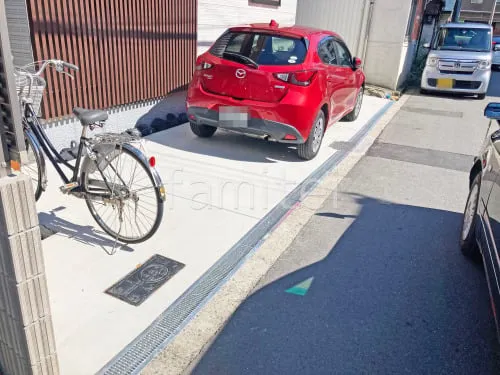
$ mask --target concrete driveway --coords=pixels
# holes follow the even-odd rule
[[[484,101],[454,97],[417,95],[409,99],[366,154],[341,183],[337,190],[304,226],[292,244],[260,282],[251,295],[237,310],[193,367],[193,374],[498,374],[500,366],[498,342],[483,267],[462,257],[458,244],[462,215],[468,192],[468,171],[485,135],[488,122],[482,115],[485,105],[496,98],[490,97]],[[160,357],[147,374],[170,368]]]
[[[37,204],[41,224],[57,232],[43,241],[43,245],[57,349],[62,374],[79,375],[96,373],[108,363],[112,366],[120,357],[114,357],[153,323],[169,312],[169,307],[176,301],[202,301],[216,285],[208,285],[201,295],[192,287],[218,260],[250,233],[257,240],[265,234],[254,229],[260,224],[270,222],[269,215],[279,205],[285,211],[297,201],[283,199],[312,175],[318,177],[334,164],[335,159],[349,152],[349,145],[363,136],[363,132],[373,125],[374,116],[389,103],[385,100],[366,96],[360,118],[354,123],[337,123],[326,134],[323,146],[317,158],[309,162],[299,161],[293,148],[284,145],[272,144],[236,135],[219,132],[211,139],[198,139],[191,132],[187,124],[149,136],[147,144],[148,152],[157,157],[157,167],[166,185],[168,194],[163,221],[157,234],[146,243],[120,249],[113,255],[108,254],[114,241],[101,232],[93,222],[84,202],[61,194],[58,189],[60,182],[54,170],[49,169],[49,188]],[[155,254],[160,254],[186,265],[183,269],[137,308],[108,295],[104,291]],[[197,302],[173,315],[189,317],[196,307]],[[155,341],[150,336],[147,341],[147,356],[155,351]],[[135,356],[132,368],[146,358],[137,358],[145,353],[129,352],[125,355]],[[159,342],[169,335],[164,331],[153,338]],[[172,324],[172,332],[182,327],[182,319]]]

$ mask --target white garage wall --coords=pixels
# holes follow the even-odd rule
[[[353,54],[362,58],[363,49],[365,42],[366,28],[369,5],[369,1],[363,0],[298,0],[297,15],[297,24],[307,26],[320,28],[336,32],[342,37]]]
[[[294,25],[296,16],[297,0],[281,0],[281,6],[277,8],[263,5],[250,5],[248,0],[199,0],[198,5],[198,55],[206,51],[210,46],[228,27],[240,24],[257,23],[268,23],[271,19],[275,19],[280,25]]]
[[[411,57],[415,47],[405,42],[405,33],[409,18],[412,0],[376,0],[373,15],[372,23],[370,31],[364,68],[367,76],[367,81],[372,84],[377,85],[395,90],[407,73],[409,63],[406,63],[407,57]]]

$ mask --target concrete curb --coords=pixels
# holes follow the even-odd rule
[[[362,140],[316,187],[300,204],[293,208],[274,231],[270,233],[261,245],[191,320],[172,340],[167,346],[141,373],[145,375],[176,374],[189,373],[196,365],[200,357],[209,347],[212,342],[238,307],[252,292],[258,283],[291,244],[300,231],[336,188],[342,180],[366,153],[387,125],[411,96],[405,95],[390,108]]]

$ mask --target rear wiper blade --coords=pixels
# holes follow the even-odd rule
[[[258,68],[259,66],[254,60],[248,57],[238,53],[230,52],[225,51],[223,54],[226,55],[234,56],[243,60],[248,64],[245,65],[248,65]]]

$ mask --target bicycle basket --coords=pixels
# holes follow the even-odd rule
[[[18,96],[20,100],[25,100],[32,103],[33,111],[38,115],[39,115],[44,91],[46,86],[46,82],[43,78],[34,76],[30,76],[29,74],[22,71],[15,71],[16,84],[16,88]]]

